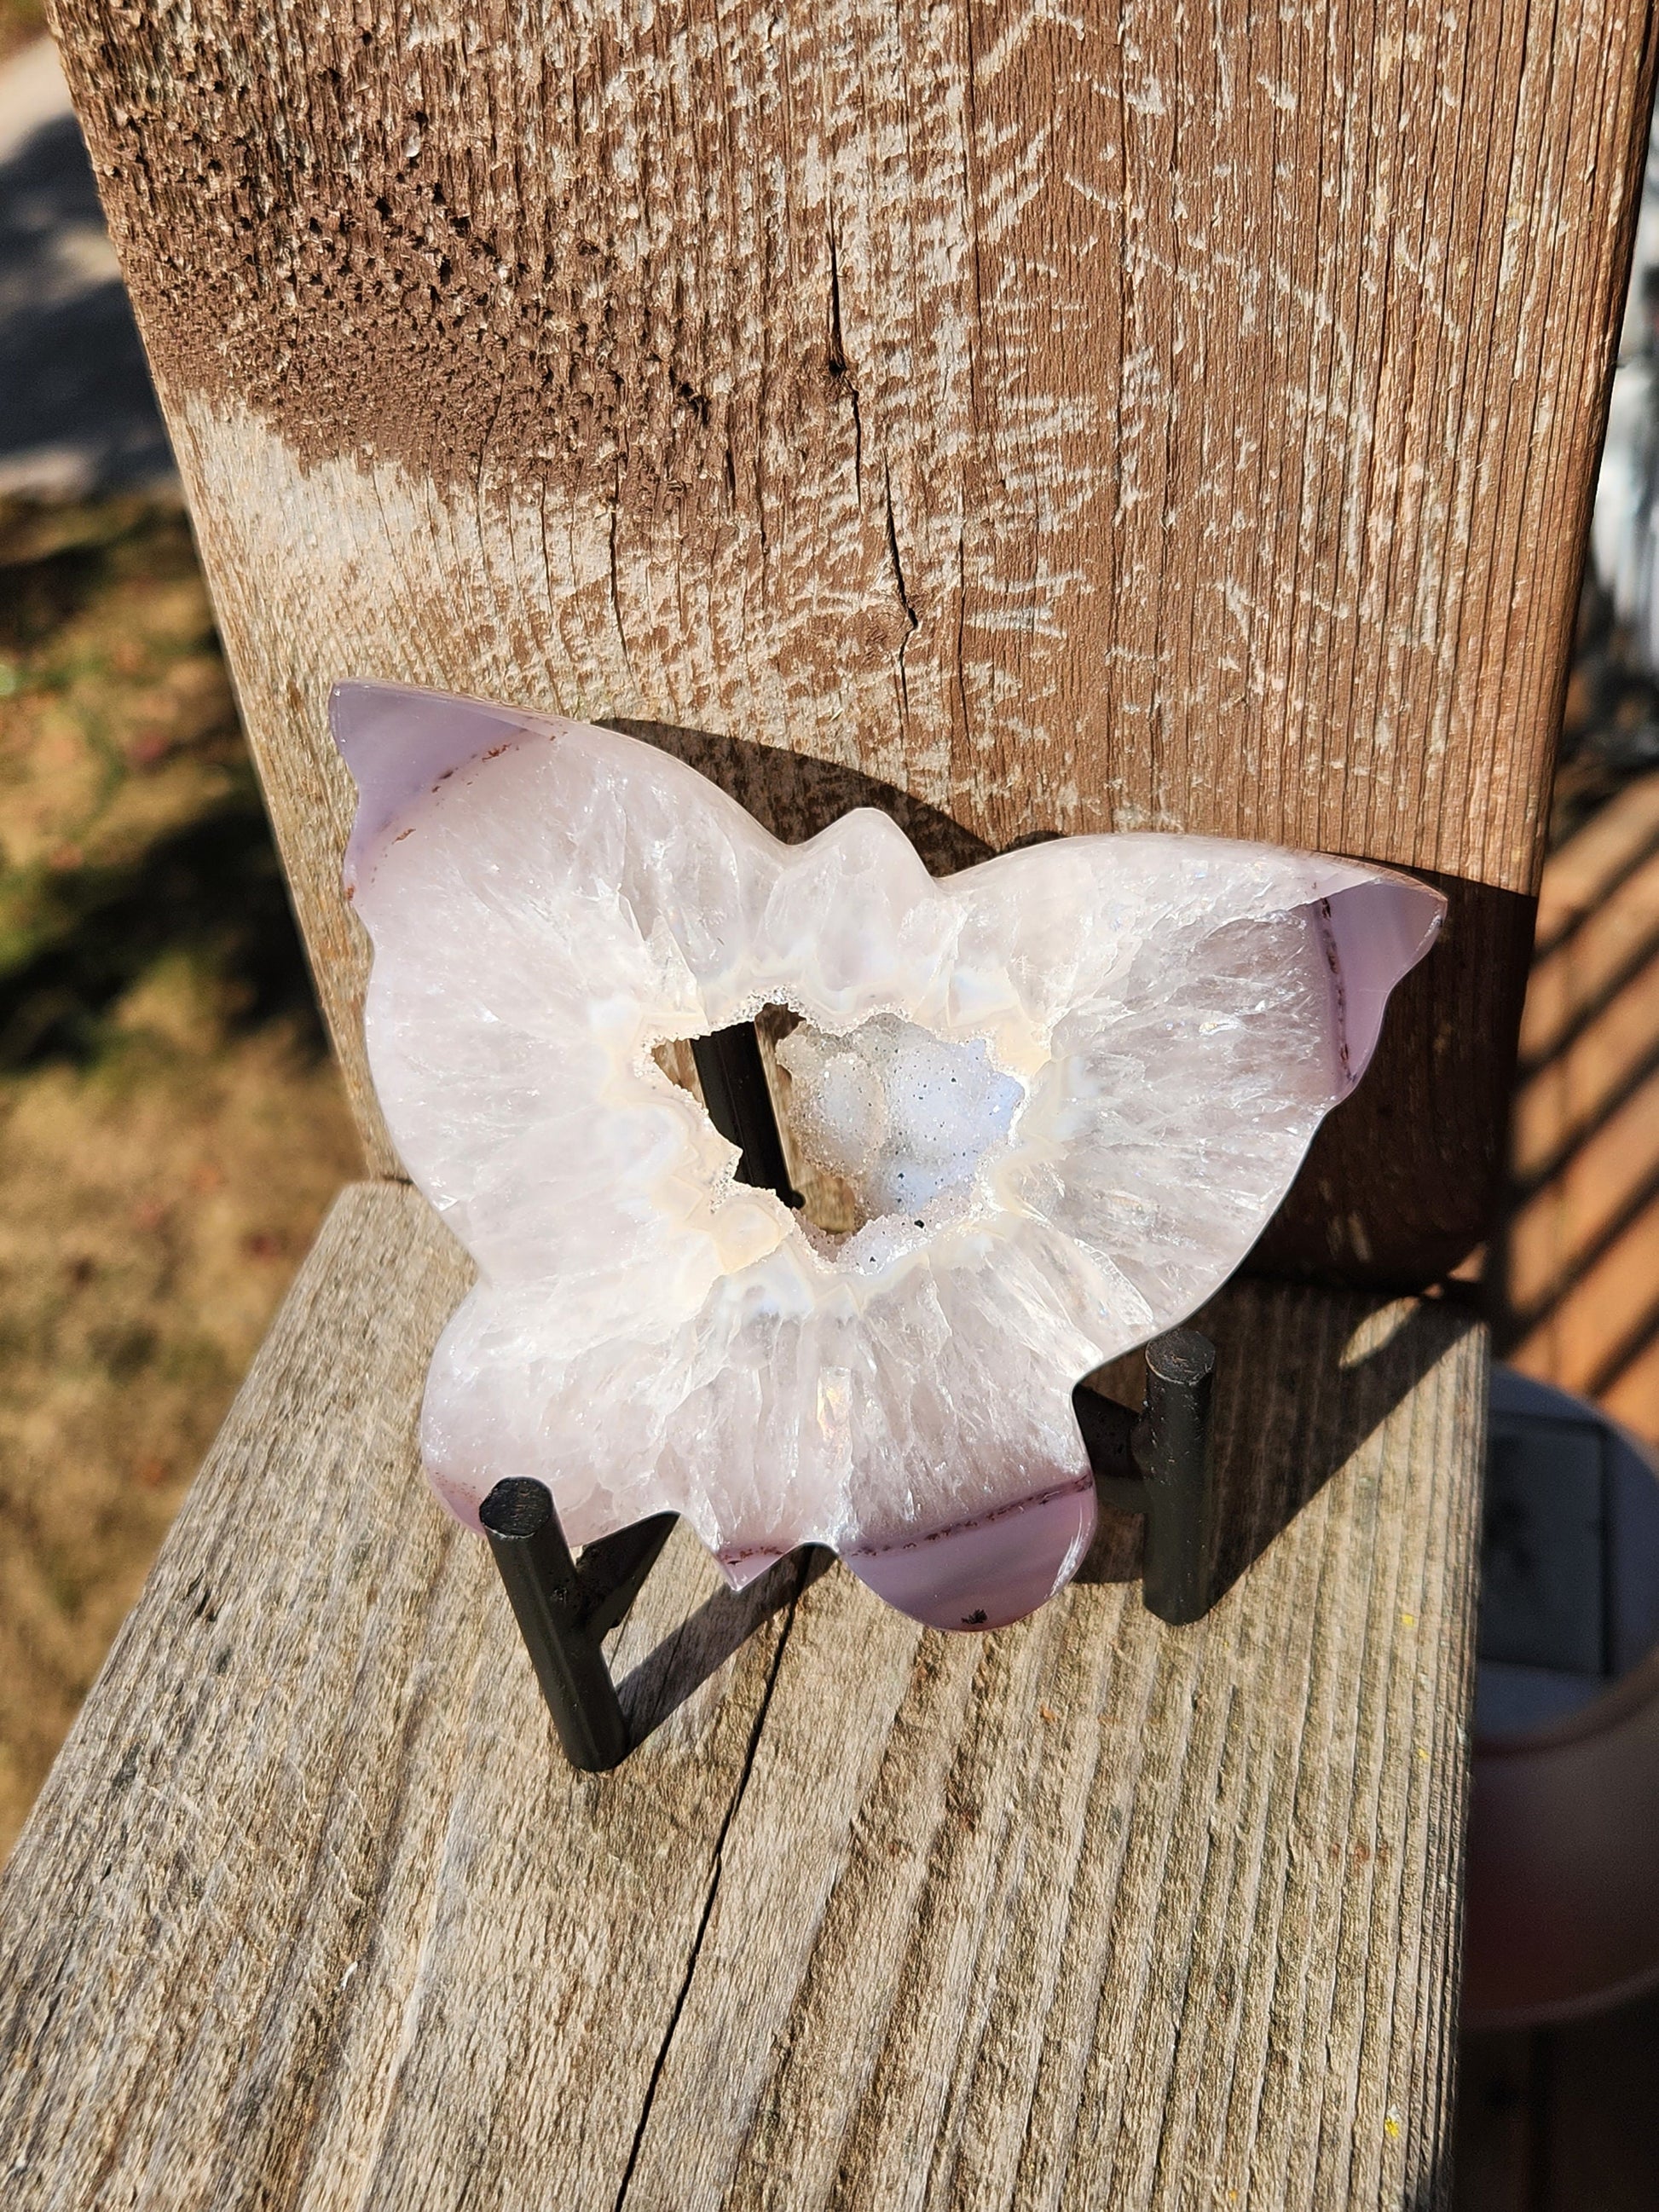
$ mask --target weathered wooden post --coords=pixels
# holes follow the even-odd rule
[[[486,5],[58,0],[57,27],[183,468],[241,703],[374,1174],[336,1213],[21,1842],[5,1889],[1,2108],[22,2203],[722,2205],[1428,2203],[1441,2187],[1484,1343],[1455,1307],[1407,1299],[1478,1243],[1498,1146],[1592,477],[1650,90],[1654,25],[1637,0],[1437,12],[1390,0],[1310,10],[767,0],[746,15],[690,0]],[[1329,1127],[1261,1259],[1328,1289],[1241,1288],[1214,1323],[1233,1567],[1261,1555],[1206,1623],[1166,1631],[1096,1583],[989,1644],[924,1637],[835,1576],[771,1583],[745,1612],[678,1543],[623,1633],[624,1701],[682,1703],[617,1778],[574,1782],[557,1765],[480,1549],[437,1524],[409,1471],[414,1397],[459,1268],[398,1175],[365,1079],[358,1023],[366,951],[338,886],[350,794],[325,729],[330,682],[385,676],[652,726],[790,835],[872,795],[926,830],[940,866],[1046,830],[1182,827],[1322,847],[1431,870],[1453,899],[1447,940],[1401,997],[1373,1079]]]

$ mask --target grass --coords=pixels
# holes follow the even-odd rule
[[[323,1040],[185,521],[175,507],[134,498],[68,509],[0,504],[0,1855],[10,1842],[332,1191],[359,1167],[355,1138]]]

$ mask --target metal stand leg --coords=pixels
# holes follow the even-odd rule
[[[514,1478],[496,1484],[479,1509],[482,1522],[566,1755],[574,1767],[585,1771],[605,1771],[619,1764],[631,1746],[602,1648],[602,1638],[622,1619],[667,1540],[677,1516],[659,1515],[585,1548],[579,1562],[572,1556],[547,1486],[532,1478]]]
[[[580,1771],[605,1771],[619,1764],[632,1746],[602,1650],[602,1639],[625,1613],[668,1539],[677,1516],[658,1515],[585,1548],[579,1561],[572,1556],[548,1486],[527,1476],[498,1482],[481,1504],[480,1518],[567,1758]],[[741,1152],[738,1178],[754,1186],[770,1188],[792,1207],[804,1202],[791,1184],[754,1024],[745,1022],[691,1042],[709,1118]]]
[[[1146,1516],[1142,1601],[1149,1613],[1175,1626],[1201,1620],[1211,1604],[1209,1554],[1214,1499],[1209,1413],[1216,1352],[1209,1340],[1194,1329],[1176,1328],[1153,1340],[1146,1348],[1147,1384],[1145,1412],[1139,1420],[1128,1409],[1079,1384],[1073,1399],[1103,1504]]]
[[[571,1555],[548,1486],[531,1477],[498,1482],[480,1507],[480,1518],[567,1758],[580,1771],[615,1768],[632,1747],[603,1651],[602,1638],[622,1619],[664,1547],[677,1516],[659,1515]],[[1213,1492],[1208,1413],[1216,1353],[1206,1337],[1176,1328],[1147,1346],[1147,1392],[1143,1417],[1079,1384],[1073,1396],[1076,1413],[1103,1502],[1146,1516],[1143,1602],[1156,1616],[1176,1625],[1200,1620],[1209,1606],[1208,1553]],[[742,1152],[739,1179],[773,1190],[792,1206],[802,1202],[790,1184],[757,1036],[752,1024],[741,1024],[692,1042],[710,1120]]]
[[[791,1184],[757,1031],[752,1023],[743,1023],[690,1041],[692,1052],[709,1118],[720,1133],[740,1148],[741,1155],[736,1178],[753,1187],[770,1188],[787,1206],[798,1209],[804,1201]]]

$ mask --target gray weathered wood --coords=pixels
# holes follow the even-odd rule
[[[710,2207],[1424,2207],[1437,2201],[1443,2172],[1485,1338],[1453,1306],[1243,1285],[1217,1302],[1227,1561],[1254,1559],[1206,1624],[1170,1631],[1138,1606],[1130,1523],[1115,1523],[1080,1583],[1026,1624],[988,1638],[919,1632],[842,1572],[786,1563],[744,1599],[727,1596],[694,1541],[677,1538],[617,1641],[626,1704],[661,1723],[616,1776],[575,1780],[562,1766],[484,1552],[428,1502],[413,1457],[413,1414],[429,1345],[465,1281],[465,1264],[413,1193],[384,1184],[349,1191],[330,1219],[52,1774],[0,1886],[0,2172],[15,2212],[483,2207],[684,2212]]]
[[[366,1075],[359,1018],[367,953],[338,887],[351,793],[325,731],[328,684],[343,674],[398,678],[595,718],[636,717],[758,798],[789,835],[864,797],[936,810],[963,854],[1036,833],[1153,825],[1314,845],[1442,872],[1454,903],[1441,950],[1401,994],[1373,1078],[1324,1134],[1271,1249],[1276,1264],[1413,1285],[1432,1280],[1487,1234],[1587,513],[1647,127],[1656,15],[1647,0],[1477,1],[1450,13],[1404,0],[1061,7],[1048,0],[639,0],[197,1],[186,9],[53,0],[54,20],[176,446],[245,716],[374,1170],[398,1171]]]

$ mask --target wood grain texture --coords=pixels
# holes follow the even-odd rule
[[[1139,1607],[1130,1523],[1114,1521],[1079,1583],[1027,1623],[991,1637],[940,1637],[888,1612],[838,1568],[798,1558],[733,1599],[690,1537],[677,1538],[617,1641],[625,1705],[654,1731],[614,1777],[575,1779],[562,1766],[485,1553],[428,1503],[413,1456],[414,1404],[431,1340],[465,1281],[464,1263],[411,1192],[382,1183],[342,1198],[76,1726],[0,1884],[0,2169],[15,2212],[559,2206],[562,2212],[753,2207],[1429,2207],[1442,2197],[1471,1630],[1471,1534],[1485,1395],[1483,1334],[1454,1307],[1255,1285],[1218,1302],[1227,1595],[1205,1624],[1170,1631]]]
[[[1040,830],[1183,828],[1320,847],[1442,872],[1456,894],[1454,931],[1396,1019],[1385,1068],[1337,1126],[1270,1254],[1276,1266],[1401,1281],[1428,1279],[1486,1233],[1565,663],[1652,77],[1650,0],[1476,0],[1452,11],[1395,0],[1285,11],[1231,0],[1066,10],[1054,0],[204,0],[186,10],[54,0],[54,21],[183,469],[240,699],[374,1165],[398,1171],[366,1078],[358,1016],[367,953],[337,889],[350,793],[324,731],[326,686],[343,674],[400,678],[840,766],[923,804],[994,848]]]

